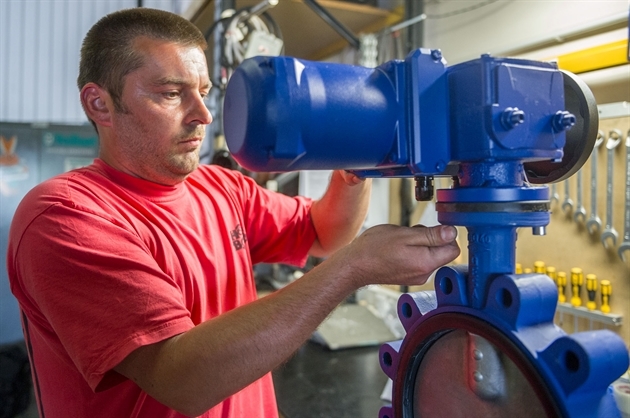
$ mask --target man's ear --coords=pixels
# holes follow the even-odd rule
[[[98,126],[111,126],[111,113],[113,110],[113,103],[110,96],[107,91],[98,85],[92,82],[88,82],[81,90],[80,95],[81,102],[85,112],[89,118]]]

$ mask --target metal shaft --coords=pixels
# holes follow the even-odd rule
[[[510,227],[468,227],[469,270],[468,283],[471,306],[481,309],[487,293],[487,287],[492,279],[499,275],[513,273],[515,265],[515,256],[516,228]]]

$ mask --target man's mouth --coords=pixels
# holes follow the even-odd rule
[[[180,141],[180,143],[191,144],[199,144],[201,143],[203,138],[201,137],[193,137],[191,138],[186,138]]]

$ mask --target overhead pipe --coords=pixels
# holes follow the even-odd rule
[[[304,0],[304,3],[310,7],[314,12],[328,24],[339,34],[351,45],[358,50],[360,47],[360,41],[352,31],[335,18],[331,13],[322,6],[315,0]]]

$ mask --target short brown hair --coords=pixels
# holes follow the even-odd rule
[[[178,15],[161,10],[146,8],[132,8],[118,11],[105,16],[92,26],[83,40],[77,83],[80,91],[89,82],[93,82],[106,89],[111,96],[117,110],[125,111],[121,101],[125,76],[143,65],[143,56],[133,49],[133,41],[141,36],[162,40],[169,41],[188,46],[198,46],[204,50],[207,48],[207,43],[201,31],[189,21]]]

